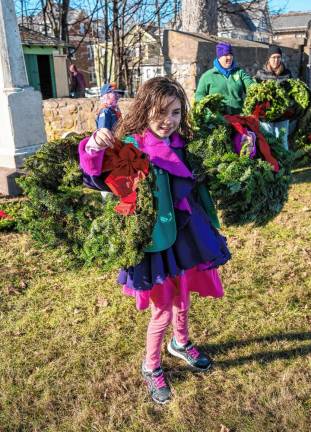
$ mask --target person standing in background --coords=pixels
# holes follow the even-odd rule
[[[279,82],[286,80],[292,77],[291,71],[287,68],[285,66],[282,60],[282,52],[281,47],[272,45],[268,50],[268,57],[266,62],[262,69],[258,70],[254,78],[258,82],[269,80],[275,80]]]
[[[213,68],[209,69],[201,76],[195,94],[195,100],[198,101],[204,98],[205,96],[218,93],[222,95],[227,114],[240,114],[242,111],[243,104],[247,89],[255,81],[241,68],[240,68],[234,60],[233,52],[231,44],[225,42],[221,42],[216,45],[216,58],[214,59]]]
[[[284,64],[282,60],[282,51],[279,46],[271,45],[268,50],[268,57],[266,62],[262,69],[258,70],[254,78],[259,83],[264,81],[271,80],[278,81],[276,82],[281,83],[293,77],[292,76],[291,72]],[[290,132],[290,123],[291,122],[287,119],[275,122],[260,122],[261,126],[264,131],[269,133],[273,135],[277,138],[281,135],[281,131],[283,131],[282,143],[284,148],[288,151],[288,136]],[[295,126],[296,122],[294,121],[292,122],[292,130]]]
[[[85,96],[85,91],[86,85],[84,77],[82,73],[77,69],[76,65],[72,64],[69,66],[70,78],[70,93],[71,97],[78,98],[86,97]]]

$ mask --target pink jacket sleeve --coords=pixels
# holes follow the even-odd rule
[[[78,150],[79,152],[80,167],[86,174],[91,175],[97,176],[102,173],[102,169],[103,161],[105,150],[101,150],[97,151],[92,150],[90,153],[86,152],[86,146],[90,138],[91,137],[86,137],[80,142]]]

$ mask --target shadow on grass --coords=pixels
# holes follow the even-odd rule
[[[224,369],[249,363],[254,361],[262,364],[269,363],[276,360],[289,359],[306,356],[311,353],[311,344],[289,349],[270,351],[255,352],[251,354],[233,359],[223,360],[215,362],[214,368],[220,369]],[[200,349],[208,352],[213,355],[226,352],[233,348],[245,347],[255,343],[272,343],[278,341],[302,341],[311,340],[311,332],[292,333],[271,335],[243,340],[232,341],[221,344],[209,344],[201,346]],[[172,368],[169,372],[170,378],[174,381],[182,381],[191,369],[185,365]]]
[[[246,346],[250,345],[254,343],[264,343],[268,342],[271,343],[277,341],[283,341],[285,340],[290,341],[303,340],[303,341],[307,340],[311,340],[311,332],[293,332],[289,333],[274,334],[242,340],[232,340],[224,343],[216,344],[207,344],[201,347],[212,353],[224,352],[233,348],[237,348]]]
[[[292,173],[293,176],[292,181],[293,184],[308,183],[310,183],[311,181],[311,167],[305,167],[307,168],[300,169]]]
[[[288,350],[272,351],[261,352],[252,354],[248,356],[241,357],[234,359],[226,360],[217,362],[217,366],[223,369],[255,361],[259,363],[268,363],[276,360],[283,359],[290,359],[298,357],[306,356],[311,353],[311,344],[306,346],[299,347],[292,349]]]

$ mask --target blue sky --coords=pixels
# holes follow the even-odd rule
[[[268,0],[271,12],[280,11],[280,13],[286,13],[290,11],[311,11],[311,0]],[[28,0],[23,3],[27,3],[29,9],[31,9],[35,4],[37,8],[40,3],[40,0]],[[21,2],[20,0],[14,0],[17,9],[19,12]],[[70,4],[74,5],[78,2],[75,0],[71,0]],[[248,0],[239,0],[242,2]]]
[[[310,11],[311,13],[311,1],[309,0],[271,0],[269,1],[270,9],[271,11],[279,9],[281,9],[281,13],[286,13],[290,11]]]

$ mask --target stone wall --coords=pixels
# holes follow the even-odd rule
[[[43,101],[43,110],[45,126],[48,141],[60,138],[65,134],[74,131],[79,133],[83,133],[87,131],[93,131],[95,128],[95,124],[96,114],[99,106],[99,102],[98,98],[83,98],[79,99],[65,98],[61,98],[57,99],[48,99]],[[131,102],[131,99],[121,99],[119,103],[122,113],[125,114]]]
[[[164,32],[164,45],[165,67],[166,73],[171,74],[183,85],[190,100],[192,100],[199,78],[205,71],[213,66],[213,61],[215,57],[215,47],[217,42],[217,38],[210,36],[205,36],[177,31],[170,30]],[[247,71],[250,75],[254,76],[259,68],[263,66],[267,58],[267,53],[269,45],[262,43],[251,41],[235,39],[222,39],[232,44],[235,58],[239,65]],[[282,47],[284,60],[287,66],[291,70],[294,77],[298,77],[301,71],[302,55],[300,50],[287,47]]]

